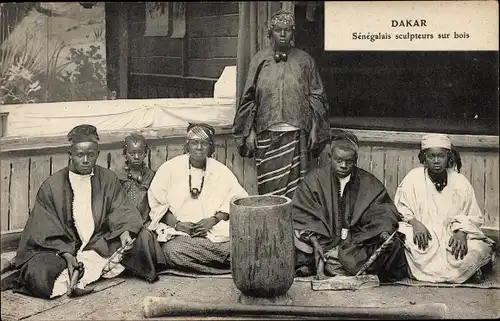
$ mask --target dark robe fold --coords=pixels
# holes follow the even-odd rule
[[[317,237],[325,252],[334,247],[339,245],[339,260],[349,273],[355,274],[382,243],[379,235],[383,232],[393,233],[398,227],[399,214],[382,183],[370,173],[357,167],[351,175],[350,182],[346,185],[344,193],[345,203],[345,213],[339,213],[339,191],[332,170],[331,163],[308,173],[295,192],[292,204],[292,211],[295,229],[313,232]],[[398,263],[393,259],[390,264],[405,270],[404,262],[399,262],[402,257],[400,253],[396,253]],[[349,232],[346,240],[341,240],[340,236],[343,222],[348,226]],[[401,252],[398,245],[396,251]],[[392,268],[385,266],[386,270]]]
[[[126,196],[133,202],[141,214],[143,220],[143,224],[149,223],[149,216],[150,208],[148,200],[147,193],[156,172],[146,167],[143,170],[142,180],[141,184],[134,179],[128,177],[128,172],[123,168],[115,172],[119,178]]]
[[[273,58],[274,52],[272,48],[265,48],[256,53],[251,60],[245,86],[236,110],[232,131],[240,154],[245,157],[250,156],[245,146],[245,141],[254,126],[257,134],[267,130],[270,126],[280,122],[284,122],[304,130],[309,133],[311,129],[312,119],[316,122],[318,129],[318,149],[325,147],[323,143],[329,136],[329,124],[327,119],[328,103],[321,78],[313,58],[305,52],[293,46],[286,62],[276,63]],[[318,151],[313,151],[316,155]]]
[[[21,269],[20,278],[13,290],[23,293],[37,295],[33,289],[35,287],[51,288],[50,284],[54,283],[53,277],[58,275],[66,268],[65,264],[49,264],[58,261],[59,254],[67,252],[75,256],[82,244],[77,232],[74,221],[72,208],[73,194],[69,179],[69,169],[65,168],[55,173],[43,182],[37,194],[36,200],[23,231],[15,260],[16,268]],[[141,216],[134,204],[127,199],[117,176],[114,172],[96,165],[91,179],[92,195],[92,212],[95,224],[94,234],[83,250],[93,250],[103,257],[109,258],[121,245],[120,236],[124,231],[129,231],[132,238],[137,237],[134,247],[128,255],[123,257],[122,264],[133,271],[139,276],[151,282],[157,279],[156,267],[164,265],[165,259],[159,244],[151,241],[155,239],[147,229],[143,229]],[[48,264],[27,264],[39,254],[52,254],[43,260]],[[36,280],[32,278],[37,275],[50,275],[51,280]],[[146,253],[139,258],[134,254],[138,253]],[[42,272],[50,269],[58,269],[53,272]],[[39,271],[29,271],[35,269]]]

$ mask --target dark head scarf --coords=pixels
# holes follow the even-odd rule
[[[290,26],[295,29],[295,20],[294,15],[291,11],[283,10],[283,9],[274,13],[271,18],[268,26],[269,30],[272,30],[275,26],[279,25]]]
[[[331,148],[337,147],[340,148],[354,151],[357,157],[358,154],[359,148],[359,141],[357,137],[354,133],[347,131],[339,131],[332,136],[331,141]]]
[[[99,138],[96,127],[92,125],[84,124],[83,125],[79,125],[73,128],[67,135],[68,140],[71,145],[77,144],[83,142],[91,142],[98,143]]]

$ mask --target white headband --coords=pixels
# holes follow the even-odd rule
[[[445,135],[441,134],[427,134],[422,137],[421,142],[421,149],[423,150],[429,148],[440,148],[451,149],[451,142],[449,138]]]
[[[203,139],[210,140],[210,138],[209,136],[204,130],[197,126],[195,126],[189,130],[187,134],[187,138],[190,139]]]

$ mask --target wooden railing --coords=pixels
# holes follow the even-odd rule
[[[21,230],[24,226],[40,186],[47,177],[68,165],[68,144],[64,135],[56,137],[36,137],[19,139],[13,138],[1,138],[0,165],[0,207],[2,232]],[[361,144],[358,165],[371,172],[385,184],[392,197],[399,183],[412,168],[420,165],[417,157],[421,133],[352,130],[357,134]],[[484,214],[486,227],[498,231],[499,217],[499,169],[498,136],[449,135],[452,141],[461,153],[464,164],[461,171],[473,185],[478,203]],[[256,194],[256,176],[254,160],[240,157],[237,152],[235,144],[230,132],[230,126],[216,127],[217,134],[215,140],[216,149],[214,157],[231,169],[244,187],[251,194]],[[147,165],[155,170],[165,161],[183,153],[185,138],[185,128],[146,129],[141,133],[147,138],[151,151],[147,160]],[[101,153],[98,160],[98,165],[115,170],[123,166],[122,143],[123,139],[130,131],[124,132],[101,133]]]

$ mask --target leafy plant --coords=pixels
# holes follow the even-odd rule
[[[66,45],[63,41],[58,41],[50,43],[45,55],[41,49],[47,46],[46,40],[38,37],[34,37],[27,33],[25,37],[25,42],[18,42],[12,41],[8,43],[4,43],[4,48],[0,50],[0,102],[3,104],[11,104],[55,101],[63,97],[53,97],[54,89],[61,85],[62,79],[62,72],[71,62],[66,62],[60,63],[59,55]]]
[[[72,85],[67,88],[73,100],[89,100],[100,99],[107,96],[105,59],[99,52],[100,46],[90,45],[89,49],[85,50],[82,48],[71,48],[69,56],[66,58],[70,63],[75,64],[75,68],[70,72],[66,72],[62,77],[65,83],[69,83]]]
[[[40,55],[40,50],[35,51],[33,46],[28,46],[29,38],[23,43],[16,43],[4,46],[0,51],[0,104],[17,104],[32,103],[37,101],[34,95],[41,89],[40,83],[36,76],[39,72],[40,66],[37,59]]]
[[[100,40],[103,36],[104,32],[104,28],[103,27],[99,27],[99,28],[94,29],[94,34],[93,32],[94,38],[94,40]]]
[[[32,71],[26,68],[27,62],[26,56],[16,59],[14,64],[10,66],[7,72],[0,77],[0,104],[16,104],[34,103],[37,99],[32,95],[41,89],[40,82],[39,80],[35,80],[35,76]]]

